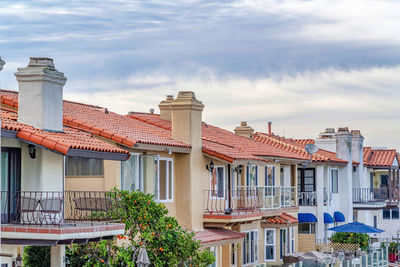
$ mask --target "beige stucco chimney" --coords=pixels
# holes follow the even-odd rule
[[[23,68],[19,68],[15,75],[18,82],[19,91],[18,98],[19,103],[18,108],[18,121],[41,129],[53,131],[63,131],[63,86],[65,85],[66,79],[63,73],[56,70],[52,59],[48,58],[38,58],[34,57],[31,58],[27,67]]]
[[[252,127],[248,126],[246,121],[242,121],[240,124],[240,126],[237,126],[234,130],[235,134],[246,137],[251,139],[253,135],[254,131],[254,129]]]
[[[176,99],[167,100],[170,106],[172,127],[172,138],[191,145],[191,150],[190,154],[177,153],[175,156],[175,162],[176,188],[177,192],[176,197],[177,208],[176,213],[178,220],[182,226],[189,230],[196,231],[203,230],[203,220],[204,206],[203,195],[204,184],[209,178],[209,174],[204,167],[206,163],[202,151],[202,113],[204,106],[201,101],[196,99],[194,92],[190,91],[180,91]]]
[[[165,100],[161,101],[159,105],[160,113],[160,118],[171,121],[171,109],[170,104],[174,99],[172,95],[167,95]]]

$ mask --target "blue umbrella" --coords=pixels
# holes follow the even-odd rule
[[[384,232],[383,230],[375,228],[359,222],[353,222],[347,224],[331,228],[327,229],[329,230],[337,232],[357,233],[380,233]]]

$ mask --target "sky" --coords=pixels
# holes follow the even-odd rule
[[[158,109],[158,103],[170,94],[175,95],[181,90],[192,90],[205,106],[203,120],[231,131],[244,120],[257,131],[266,131],[268,121],[272,121],[273,131],[282,136],[300,138],[315,138],[326,128],[348,127],[361,130],[367,145],[400,149],[400,33],[400,0],[319,0],[290,1],[266,0],[202,1],[188,0],[159,1],[109,0],[71,0],[67,1],[43,0],[34,1],[0,0],[0,56],[6,63],[0,77],[0,87],[17,91],[17,83],[13,74],[19,68],[27,65],[30,56],[53,57],[57,70],[64,72],[68,79],[64,89],[64,99],[103,106],[122,114],[132,111],[148,112],[150,108]]]

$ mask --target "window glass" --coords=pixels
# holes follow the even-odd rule
[[[139,156],[137,155],[131,155],[129,159],[121,163],[121,189],[131,191],[139,189]]]
[[[258,260],[258,231],[256,230],[252,230],[244,233],[247,233],[243,242],[243,263],[244,265],[249,264],[253,264],[257,262]]]
[[[315,169],[311,168],[309,169],[298,169],[298,191],[301,192],[314,192],[315,190]]]
[[[266,229],[265,232],[265,259],[268,260],[274,260],[275,254],[275,230],[273,229]]]
[[[337,194],[338,192],[338,170],[331,170],[331,191],[333,194]]]
[[[217,166],[215,167],[214,168],[211,177],[211,183],[210,181],[211,189],[211,194],[212,196],[216,196],[220,198],[223,198],[224,196],[225,180],[225,168],[222,166]]]
[[[392,219],[399,219],[399,208],[395,208],[393,209],[392,210]]]
[[[246,167],[247,179],[247,186],[258,186],[258,167],[254,165],[251,165]]]
[[[265,185],[268,186],[275,186],[275,167],[273,166],[266,166],[265,169]]]
[[[284,186],[284,168],[280,168],[280,186]]]
[[[66,160],[66,176],[103,176],[103,160],[99,159],[84,158],[78,157],[68,157],[67,155]]]
[[[391,215],[390,209],[383,209],[383,219],[390,219]]]
[[[159,182],[160,200],[163,201],[169,201],[173,199],[173,160],[171,159],[159,159],[159,178],[160,184]]]
[[[157,196],[156,187],[157,169],[158,169],[156,157],[153,155],[143,155],[142,157],[141,155],[142,175],[141,184],[140,190],[145,193],[148,194],[148,193],[153,194]]]

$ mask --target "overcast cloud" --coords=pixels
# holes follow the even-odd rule
[[[56,67],[68,77],[64,98],[106,106],[117,112],[124,113],[130,110],[145,111],[155,107],[166,94],[177,94],[178,90],[194,90],[197,96],[206,106],[203,114],[206,121],[231,130],[244,119],[257,130],[265,130],[267,120],[273,121],[274,132],[291,137],[314,137],[326,127],[348,126],[362,131],[368,145],[400,148],[399,132],[400,66],[400,2],[371,0],[271,1],[131,1],[116,0],[110,1],[0,1],[0,55],[7,63],[1,74],[1,87],[15,90],[17,86],[13,72],[27,64],[29,56],[45,56],[54,58]]]

